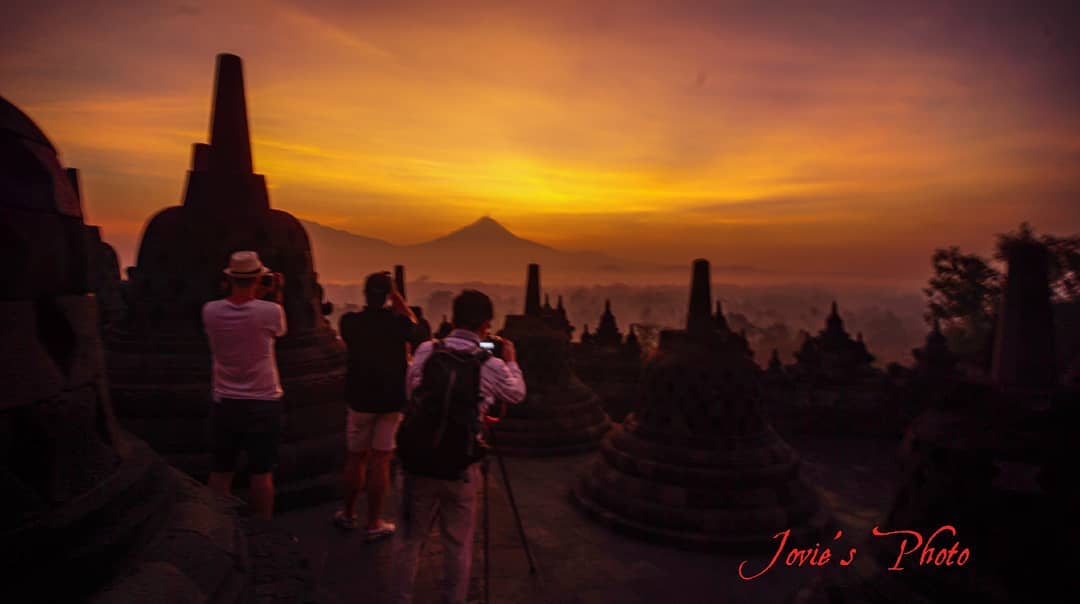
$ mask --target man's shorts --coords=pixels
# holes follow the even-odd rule
[[[367,412],[359,412],[350,408],[347,412],[346,424],[347,442],[348,452],[357,453],[369,450],[384,451],[392,451],[395,447],[395,439],[397,428],[403,416],[400,412],[375,413]]]
[[[282,404],[280,400],[235,399],[224,398],[219,402],[211,403],[211,441],[212,471],[222,473],[235,472],[237,457],[241,451],[247,454],[247,470],[252,474],[264,474],[272,471],[277,462],[278,442],[281,429]]]

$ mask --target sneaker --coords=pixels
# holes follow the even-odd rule
[[[358,516],[353,515],[347,515],[344,510],[339,509],[335,513],[332,519],[333,524],[338,528],[344,530],[352,530],[357,528],[359,524]]]
[[[395,524],[386,521],[380,520],[375,528],[366,528],[365,541],[371,542],[388,537],[393,535],[396,529]]]

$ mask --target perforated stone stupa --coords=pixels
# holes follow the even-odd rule
[[[570,336],[572,328],[566,319],[565,311],[540,305],[540,274],[538,264],[528,266],[528,276],[524,315],[507,315],[504,328],[499,334],[514,341],[527,386],[527,398],[523,403],[510,407],[507,416],[498,426],[498,444],[503,452],[510,455],[542,456],[571,454],[595,449],[611,424],[602,408],[598,396],[578,378],[572,369],[570,355]]]
[[[573,346],[573,361],[575,370],[582,378],[601,398],[604,409],[613,420],[621,421],[632,408],[640,391],[641,359],[641,347],[632,327],[625,339],[619,330],[615,316],[611,309],[611,301],[607,299],[595,334],[582,333],[581,341]]]
[[[124,424],[149,442],[177,466],[201,478],[209,469],[205,426],[209,403],[211,361],[199,313],[204,302],[223,296],[222,270],[233,250],[254,249],[267,266],[285,275],[284,303],[289,333],[277,342],[277,361],[285,395],[285,414],[277,475],[279,502],[288,505],[297,495],[333,496],[344,448],[343,413],[344,347],[323,315],[325,309],[307,234],[296,217],[270,207],[264,176],[253,172],[241,59],[233,55],[218,55],[209,144],[196,143],[182,205],[165,208],[148,221],[139,249],[136,266],[131,271],[129,321],[108,339],[108,361],[117,412]]]
[[[744,340],[711,315],[709,265],[704,259],[694,263],[687,329],[662,331],[658,351],[646,361],[640,402],[634,413],[604,439],[601,456],[580,478],[573,491],[574,498],[593,518],[636,536],[695,549],[746,549],[769,548],[773,534],[791,528],[793,538],[804,538],[820,529],[826,521],[815,492],[800,478],[800,456],[777,435],[761,411],[760,373]]]
[[[113,415],[100,336],[97,296],[91,295],[93,250],[100,242],[84,223],[79,196],[61,169],[55,148],[36,125],[16,107],[0,97],[0,252],[13,261],[0,289],[0,479],[0,566],[0,602],[91,602],[95,604],[137,602],[258,602],[256,583],[272,590],[278,602],[310,602],[310,575],[294,550],[277,547],[272,526],[260,521],[243,522],[224,500],[168,465],[145,444],[120,428]]]
[[[1076,527],[1072,520],[1080,500],[1075,478],[1078,449],[1075,428],[1080,418],[1080,389],[1055,383],[1044,364],[1053,357],[1053,340],[1048,334],[1050,299],[1046,252],[1037,242],[1021,241],[1005,248],[1008,271],[993,361],[995,370],[990,383],[965,377],[941,386],[946,388],[908,428],[901,449],[901,476],[891,508],[879,522],[882,531],[918,531],[924,540],[944,526],[950,527],[934,539],[933,548],[971,550],[964,566],[953,556],[951,565],[919,564],[924,548],[898,561],[900,538],[871,538],[851,567],[820,575],[803,589],[793,601],[800,604],[838,604],[850,602],[1067,602],[1080,584],[1076,572]]]

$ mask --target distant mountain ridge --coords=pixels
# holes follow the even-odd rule
[[[574,281],[591,282],[596,278],[607,281],[617,280],[624,271],[658,268],[621,260],[600,252],[578,252],[564,251],[517,236],[491,217],[485,216],[446,235],[418,244],[398,245],[373,237],[353,233],[306,220],[301,220],[311,240],[316,269],[321,279],[330,282],[360,282],[368,272],[387,270],[395,264],[405,264],[409,280],[424,277],[441,280],[474,280],[509,283],[524,282],[527,263],[540,263],[546,274]]]
[[[476,221],[441,237],[422,243],[406,246],[415,249],[441,249],[449,247],[470,247],[478,244],[485,245],[514,245],[538,250],[555,251],[554,248],[519,237],[489,216],[484,216]]]

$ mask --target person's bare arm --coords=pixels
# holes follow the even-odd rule
[[[417,318],[401,294],[397,290],[395,286],[390,293],[390,297],[392,310],[397,313],[407,317],[414,325],[418,323]]]

